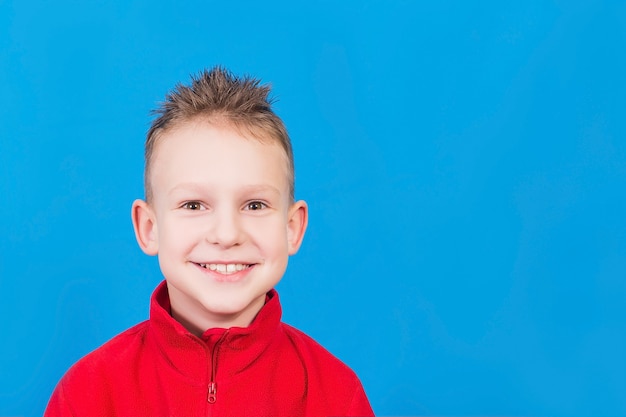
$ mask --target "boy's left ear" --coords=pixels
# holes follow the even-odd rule
[[[292,204],[289,210],[288,217],[287,231],[288,233],[288,251],[289,255],[294,255],[300,248],[308,223],[308,208],[307,203],[301,200]]]

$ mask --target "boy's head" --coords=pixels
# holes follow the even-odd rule
[[[187,86],[178,85],[156,113],[158,117],[149,131],[146,146],[146,201],[137,200],[133,203],[132,218],[138,243],[145,253],[159,256],[159,263],[168,285],[172,315],[193,333],[199,334],[212,327],[248,326],[264,303],[266,292],[275,286],[284,274],[289,256],[298,250],[306,229],[308,213],[306,203],[293,200],[293,158],[288,136],[280,119],[273,112],[267,97],[270,89],[249,78],[237,78],[220,68],[202,73]]]
[[[294,199],[295,191],[294,158],[290,139],[283,122],[273,111],[271,107],[273,100],[269,97],[270,89],[269,85],[261,85],[259,80],[249,77],[237,77],[227,70],[219,66],[209,70],[205,70],[192,79],[188,86],[180,83],[167,95],[165,100],[153,113],[156,117],[153,121],[147,135],[145,146],[145,164],[144,181],[146,201],[150,202],[152,197],[152,186],[150,178],[154,150],[163,134],[172,128],[195,119],[200,119],[215,125],[228,126],[247,136],[253,136],[256,140],[278,143],[284,150],[288,163],[288,177],[290,188],[290,198]]]

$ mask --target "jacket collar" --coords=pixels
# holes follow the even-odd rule
[[[164,280],[156,289],[151,297],[148,343],[152,343],[168,363],[180,374],[196,383],[206,383],[206,377],[210,378],[213,371],[219,373],[220,377],[231,376],[238,373],[257,360],[280,331],[280,323],[282,312],[277,291],[273,289],[267,293],[266,302],[253,321],[248,327],[216,328],[207,330],[201,337],[194,336],[172,317],[167,287]],[[219,365],[216,371],[214,362],[219,359]]]

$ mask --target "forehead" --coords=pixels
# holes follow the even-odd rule
[[[268,185],[279,189],[281,193],[289,193],[289,163],[286,153],[277,141],[256,137],[250,133],[244,133],[226,124],[214,124],[203,121],[189,121],[173,127],[162,133],[155,146],[152,158],[150,180],[154,193],[166,192],[181,183],[205,185],[217,188],[261,186]]]

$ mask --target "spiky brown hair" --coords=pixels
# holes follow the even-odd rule
[[[247,76],[239,77],[222,67],[218,66],[211,69],[206,69],[191,78],[190,84],[186,85],[179,83],[166,95],[165,100],[152,113],[155,117],[147,134],[145,145],[145,160],[144,181],[146,201],[152,201],[152,190],[150,179],[152,160],[156,146],[163,133],[176,126],[188,121],[200,119],[212,123],[233,127],[243,134],[258,140],[270,142],[277,141],[284,150],[288,160],[290,196],[293,201],[295,192],[294,179],[294,160],[290,138],[283,122],[273,111],[272,106],[274,99],[269,96],[271,89],[267,84],[261,85],[260,80]]]

